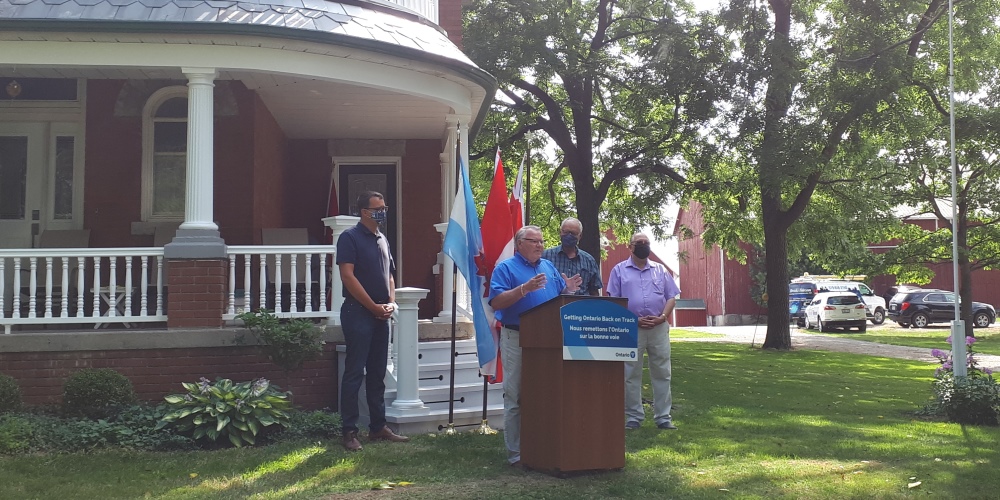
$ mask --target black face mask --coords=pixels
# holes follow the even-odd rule
[[[561,236],[561,243],[563,247],[569,248],[573,248],[577,247],[578,242],[578,238],[573,234],[569,233]]]
[[[651,254],[651,249],[649,244],[635,244],[634,248],[632,253],[637,257],[641,259],[645,259]]]

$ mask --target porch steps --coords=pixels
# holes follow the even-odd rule
[[[396,382],[394,372],[390,369],[386,376],[386,387],[385,400],[387,421],[402,434],[435,433],[447,427],[448,419],[451,341],[419,342],[419,397],[426,408],[418,410],[401,410],[391,406],[396,397]],[[479,373],[479,367],[474,338],[456,341],[456,350],[459,354],[456,360],[453,422],[457,431],[473,430],[482,422],[483,380]],[[503,425],[503,394],[502,383],[488,386],[487,418],[492,429],[501,429]],[[361,416],[358,427],[364,429],[368,422],[368,409],[364,397],[364,386],[362,385],[359,400]],[[346,346],[338,346],[339,381],[343,379],[343,360]]]

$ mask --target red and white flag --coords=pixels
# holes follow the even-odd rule
[[[484,252],[481,261],[476,263],[480,273],[484,275],[485,289],[482,298],[491,330],[497,340],[496,344],[499,348],[499,337],[498,328],[493,310],[488,304],[489,286],[493,271],[497,263],[514,255],[514,233],[511,226],[510,211],[505,176],[499,149],[496,155],[494,176],[485,209],[481,225]],[[498,362],[496,374],[488,379],[492,383],[498,383],[502,381],[502,367],[498,351]]]

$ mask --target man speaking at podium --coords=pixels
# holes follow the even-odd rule
[[[651,253],[649,236],[638,232],[631,238],[629,247],[633,255],[616,265],[610,273],[607,286],[608,296],[628,298],[628,310],[638,316],[639,335],[638,340],[638,355],[635,361],[625,361],[625,425],[627,429],[638,429],[645,417],[641,396],[644,353],[648,354],[650,377],[654,398],[654,421],[659,429],[677,429],[672,422],[671,412],[672,398],[670,385],[671,381],[670,343],[669,334],[670,325],[667,321],[674,308],[676,298],[681,292],[664,265],[647,259]]]
[[[541,258],[544,247],[541,230],[538,226],[528,225],[519,229],[515,235],[515,252],[514,256],[497,264],[491,277],[489,300],[499,322],[503,324],[500,337],[501,355],[503,370],[504,408],[504,438],[508,453],[508,462],[515,467],[520,467],[520,398],[521,376],[520,314],[563,293],[575,293],[582,281],[578,274],[572,277],[563,276],[550,261]]]

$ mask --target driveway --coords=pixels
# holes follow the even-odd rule
[[[898,346],[829,336],[807,332],[793,326],[791,326],[791,337],[793,348],[835,351],[920,361],[937,364],[938,360],[931,355],[929,348]],[[706,342],[722,342],[739,343],[757,346],[762,344],[766,334],[766,325],[745,325],[739,326],[704,327],[683,327],[683,329],[723,335],[721,337],[705,338],[675,339],[679,341]],[[1000,372],[1000,356],[980,354],[975,355],[980,366]]]

